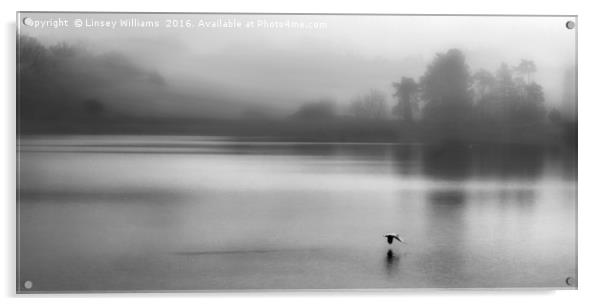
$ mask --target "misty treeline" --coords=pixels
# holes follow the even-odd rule
[[[152,92],[153,88],[165,86],[165,81],[161,75],[155,71],[147,70],[134,65],[127,57],[117,53],[94,54],[82,46],[60,43],[47,47],[41,44],[37,39],[26,36],[21,36],[18,45],[18,68],[19,74],[18,91],[19,103],[18,108],[20,119],[26,123],[55,121],[72,122],[82,121],[86,122],[102,120],[110,117],[120,110],[107,107],[107,100],[126,100],[139,93],[133,93],[139,89],[145,89]]]
[[[206,90],[200,87],[193,93],[184,93],[169,85],[157,71],[137,65],[125,56],[118,53],[93,53],[83,46],[64,43],[45,46],[36,39],[21,35],[18,45],[18,99],[19,133],[31,134],[48,133],[70,134],[77,133],[116,133],[181,134],[278,137],[322,141],[441,141],[534,142],[555,143],[563,139],[571,143],[576,140],[576,122],[545,106],[543,88],[535,81],[536,63],[526,60],[510,65],[502,63],[496,71],[479,70],[472,73],[461,51],[454,49],[436,55],[421,77],[417,79],[405,76],[391,86],[396,104],[389,107],[386,98],[392,94],[376,90],[371,90],[351,100],[346,115],[337,113],[336,103],[328,99],[319,99],[302,105],[288,117],[274,118],[255,115],[256,111],[251,111],[225,119],[209,115],[203,117],[203,110],[211,109],[214,104],[227,104],[223,97],[208,97]],[[186,110],[170,113],[164,109],[176,108],[183,105],[197,108],[189,117],[181,117]],[[161,106],[152,111],[153,103]]]
[[[437,54],[422,76],[416,80],[410,77],[404,76],[399,81],[392,84],[394,91],[393,97],[397,100],[394,106],[389,110],[384,93],[374,89],[365,95],[361,95],[351,101],[348,110],[351,119],[363,121],[372,120],[384,121],[391,115],[399,121],[399,131],[402,139],[462,140],[489,141],[495,138],[506,141],[535,141],[535,137],[544,140],[551,135],[561,137],[568,141],[574,140],[576,130],[576,122],[564,116],[556,109],[546,107],[543,88],[533,77],[538,68],[534,61],[523,59],[515,65],[501,63],[495,71],[480,69],[472,73],[463,53],[457,49],[451,49],[446,52]],[[309,103],[303,106],[300,111],[309,107],[324,111],[321,116],[333,116],[332,106],[326,108],[327,102]]]
[[[393,84],[398,102],[394,109],[395,114],[405,123],[412,123],[418,120],[424,122],[443,125],[447,128],[456,125],[463,125],[471,122],[475,122],[490,126],[535,125],[544,123],[547,118],[548,111],[545,106],[543,88],[532,78],[536,70],[536,64],[532,61],[522,59],[517,66],[511,66],[503,62],[496,71],[492,72],[481,69],[472,74],[461,51],[456,49],[452,49],[444,53],[438,54],[418,82],[408,77],[402,77],[401,82]]]

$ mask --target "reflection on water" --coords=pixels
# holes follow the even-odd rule
[[[35,290],[127,290],[296,288],[477,287],[516,287],[527,286],[566,287],[566,277],[576,277],[575,234],[576,166],[574,152],[565,149],[521,146],[445,145],[370,143],[300,143],[259,139],[248,140],[208,137],[91,136],[87,137],[33,137],[20,140],[19,233],[19,280],[32,280]],[[409,244],[389,246],[381,237],[384,232],[399,232]]]
[[[393,250],[389,249],[386,254],[385,260],[385,264],[387,276],[391,278],[395,276],[399,273],[399,269],[400,255],[395,253]]]
[[[460,190],[445,190],[443,191],[437,191],[433,192],[429,195],[430,199],[430,203],[435,204],[463,205],[464,204],[466,195],[465,195],[464,191]]]

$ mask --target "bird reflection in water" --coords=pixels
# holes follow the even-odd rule
[[[385,264],[386,272],[389,277],[397,275],[399,271],[400,255],[396,253],[391,249],[389,249],[386,254],[385,260]]]

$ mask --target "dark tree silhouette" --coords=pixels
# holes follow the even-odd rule
[[[482,69],[478,70],[473,76],[473,88],[475,89],[476,93],[475,99],[477,103],[486,96],[491,93],[495,84],[495,78],[489,71]]]
[[[406,129],[407,133],[401,133],[402,137],[411,137],[417,131],[427,138],[440,141],[463,141],[470,138],[486,139],[493,136],[508,139],[520,139],[524,133],[534,137],[546,129],[542,126],[546,113],[543,88],[533,80],[532,74],[536,71],[535,61],[523,60],[514,68],[503,62],[494,74],[482,68],[472,75],[462,52],[456,49],[451,49],[447,52],[437,54],[432,62],[427,68],[418,85],[408,78],[402,78],[401,82],[394,84],[399,103],[394,109],[394,113],[398,115],[405,121],[415,120],[412,109],[413,105],[411,96],[417,92],[424,103],[421,123],[412,129]],[[555,118],[555,114],[548,118]]]
[[[413,78],[403,77],[399,83],[393,83],[393,87],[397,90],[393,96],[398,98],[398,104],[393,108],[393,113],[401,118],[404,122],[411,123],[415,120],[413,114],[417,107],[417,102],[415,96],[419,88],[418,84],[414,80]]]
[[[475,103],[474,108],[477,118],[481,124],[504,126],[532,124],[541,121],[545,115],[544,96],[542,87],[531,79],[528,83],[524,78],[534,71],[535,63],[523,60],[521,73],[518,69],[511,69],[506,63],[502,63],[494,75],[485,70],[480,70],[473,75],[473,81],[474,99]]]
[[[48,50],[36,39],[28,36],[20,36],[19,38],[17,47],[18,47],[17,53],[19,57],[18,68],[20,71],[20,73],[28,73],[32,70],[36,72],[36,73],[41,72],[48,60],[49,54]]]
[[[496,93],[506,100],[515,98],[517,94],[515,84],[514,84],[512,71],[506,63],[502,63],[496,72]]]
[[[521,106],[520,110],[522,117],[518,118],[526,123],[538,122],[544,119],[545,114],[544,99],[544,95],[542,87],[538,83],[532,82],[524,86],[524,88],[520,91],[523,93],[521,97]]]
[[[496,85],[496,80],[494,76],[488,70],[481,69],[473,75],[473,87],[475,95],[474,97],[475,103],[475,111],[478,120],[484,121],[489,119],[488,115],[495,112],[495,107],[492,96]]]
[[[471,104],[471,76],[463,54],[460,50],[455,49],[451,49],[447,52],[437,54],[434,60],[428,67],[423,77],[421,78],[422,96],[426,103],[424,110],[424,120],[433,122],[458,125],[470,118]]]
[[[524,76],[526,76],[526,79],[527,83],[531,83],[532,79],[531,80],[531,76],[535,71],[536,73],[536,66],[534,62],[530,60],[528,60],[522,59],[518,66],[515,69],[518,73]]]

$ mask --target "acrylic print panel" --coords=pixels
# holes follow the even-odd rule
[[[577,288],[576,215],[577,201],[576,16],[470,16],[68,13],[21,12],[18,16],[18,194],[17,289],[18,293],[123,291],[426,288]]]

